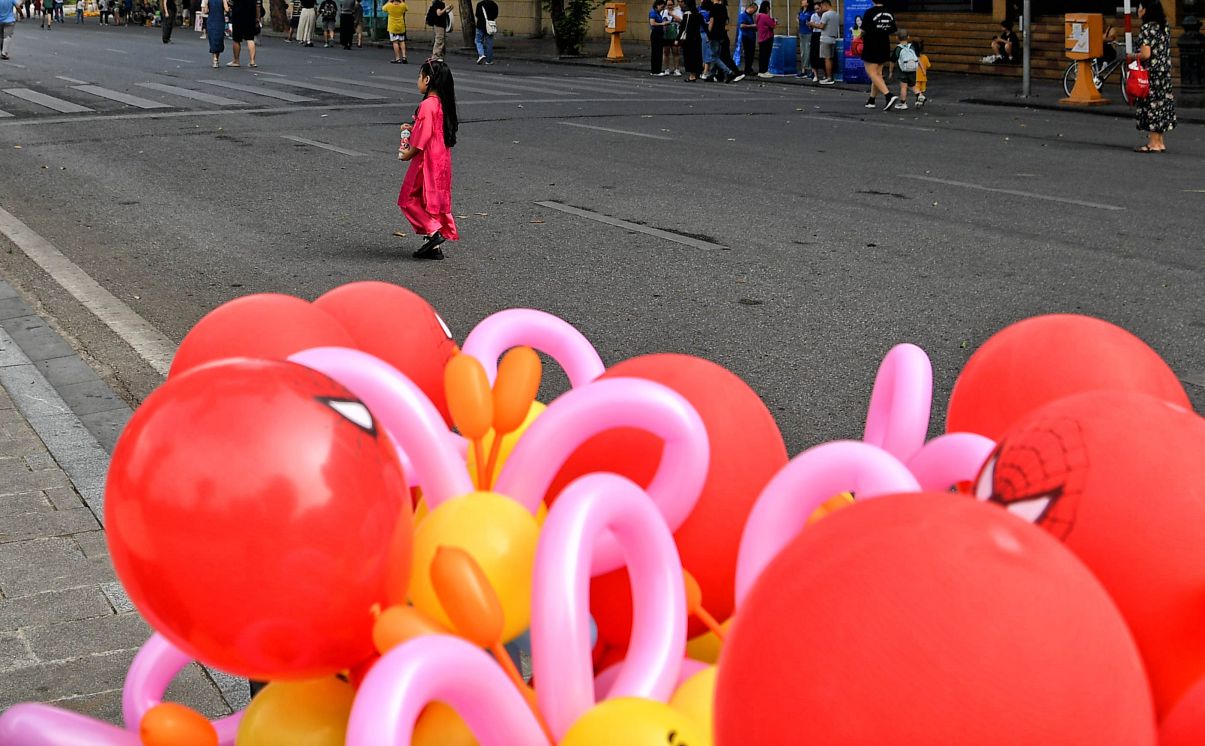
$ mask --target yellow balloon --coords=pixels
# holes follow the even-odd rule
[[[440,702],[433,702],[425,707],[417,720],[411,740],[412,746],[478,746],[478,742],[467,725],[451,707]]]
[[[531,404],[526,417],[517,429],[506,435],[502,439],[498,456],[495,467],[490,476],[490,485],[495,482],[504,465],[524,432],[547,407],[543,404],[537,401]],[[483,449],[487,456],[491,450],[495,436],[495,431],[491,428],[483,438]],[[474,449],[470,448],[467,457],[468,474],[475,475],[477,467]]]
[[[528,628],[530,621],[532,580],[536,545],[540,529],[536,519],[517,502],[496,493],[475,492],[448,501],[429,513],[415,531],[410,597],[417,608],[448,627],[452,626],[435,593],[430,576],[431,563],[439,546],[463,548],[478,563],[497,595],[503,611],[503,642],[509,641]]]
[[[717,666],[711,666],[694,675],[682,684],[673,695],[669,703],[671,707],[685,715],[698,726],[703,739],[702,746],[710,746],[713,741],[714,696],[717,673]]]
[[[342,746],[346,738],[346,731],[355,694],[352,685],[333,677],[304,681],[270,683],[253,698],[239,726],[235,746]]]
[[[714,633],[710,631],[688,640],[686,648],[687,657],[696,660],[713,665],[717,663],[722,647],[722,643]],[[732,625],[731,618],[719,625],[726,634]]]
[[[605,701],[594,707],[575,722],[560,742],[559,746],[689,746],[706,746],[700,728],[685,715],[666,704],[653,700],[631,697],[625,697]]]
[[[429,512],[425,500],[420,498],[415,508],[414,517],[414,526],[417,527]],[[538,507],[535,516],[537,524],[542,527],[547,516],[548,512],[548,506],[542,501]],[[470,465],[472,462],[472,455],[470,450]]]

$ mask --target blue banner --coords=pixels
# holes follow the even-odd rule
[[[843,43],[840,47],[843,51],[841,62],[844,82],[869,83],[861,57],[852,53],[855,51],[854,37],[861,35],[861,17],[873,4],[873,0],[847,0],[844,4],[843,27]],[[860,43],[856,46],[860,48]]]

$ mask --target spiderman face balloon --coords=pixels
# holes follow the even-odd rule
[[[372,655],[373,605],[387,606],[404,600],[409,573],[411,518],[406,483],[393,448],[365,407],[349,391],[320,373],[288,362],[232,360],[202,366],[172,379],[147,399],[134,415],[115,449],[106,492],[106,524],[115,568],[135,605],[155,628],[192,656],[226,671],[260,679],[311,678],[338,672]]]
[[[1113,391],[1088,393],[1062,399],[1036,410],[1011,428],[984,467],[977,484],[977,496],[1039,526],[1063,541],[1096,575],[1121,610],[1144,658],[1160,717],[1165,716],[1183,693],[1205,674],[1205,635],[1201,632],[1205,608],[1205,420],[1186,409],[1141,393]]]

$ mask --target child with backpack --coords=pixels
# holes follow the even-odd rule
[[[458,240],[458,232],[451,210],[452,167],[450,149],[455,145],[458,125],[453,78],[449,67],[442,60],[428,59],[420,68],[416,87],[425,97],[416,111],[413,124],[402,127],[403,137],[399,153],[400,159],[410,162],[400,190],[397,204],[415,231],[426,239],[413,256],[418,259],[440,260],[444,258],[440,245],[447,240]]]
[[[893,108],[897,110],[908,110],[907,95],[910,89],[916,96],[916,106],[923,106],[926,99],[924,94],[917,88],[917,74],[920,64],[920,56],[910,40],[908,31],[901,29],[897,33],[898,43],[892,55],[900,82],[899,102]]]
[[[920,40],[913,42],[913,46],[919,57],[919,63],[916,74],[916,88],[919,92],[917,96],[916,105],[919,107],[924,105],[926,101],[927,81],[928,71],[931,65],[930,59],[924,51],[923,42]]]

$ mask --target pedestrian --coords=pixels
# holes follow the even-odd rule
[[[398,196],[398,206],[415,231],[426,239],[413,256],[422,259],[444,259],[440,245],[447,240],[458,240],[458,232],[451,210],[452,165],[450,150],[456,143],[458,124],[453,79],[450,69],[443,61],[432,59],[423,63],[418,76],[417,87],[424,97],[415,114],[408,139],[402,141],[401,159],[410,162]]]
[[[212,65],[215,69],[219,67],[220,56],[224,51],[225,47],[224,40],[225,14],[229,9],[225,0],[207,0],[206,33],[210,53],[212,57]]]
[[[290,13],[289,28],[286,39],[286,43],[290,43],[294,41],[299,41],[298,32],[301,10],[301,6],[299,0],[291,0],[290,5]]]
[[[1000,31],[992,38],[991,45],[992,53],[982,60],[989,63],[1001,63],[1005,64],[1017,61],[1017,47],[1019,46],[1016,34],[1013,29],[1014,21],[1010,18],[1006,18],[999,23]]]
[[[800,71],[796,74],[795,78],[814,80],[815,76],[811,61],[812,30],[809,23],[814,14],[814,6],[812,0],[800,0],[800,7],[797,19],[798,23],[797,34],[799,57],[799,67]]]
[[[818,18],[814,15],[810,23],[811,27],[819,32],[819,39],[813,38],[813,42],[819,41],[819,57],[823,62],[825,73],[824,77],[817,82],[821,85],[835,85],[835,69],[836,43],[841,34],[839,15],[832,8],[832,0],[818,0],[817,5]]]
[[[1176,114],[1172,73],[1171,40],[1164,10],[1160,0],[1139,0],[1138,15],[1142,24],[1138,38],[1138,52],[1126,54],[1126,62],[1138,61],[1148,70],[1150,83],[1149,94],[1144,98],[1136,99],[1136,128],[1149,134],[1147,143],[1135,148],[1135,152],[1146,153],[1166,153],[1165,133],[1175,128]]]
[[[650,75],[659,77],[669,75],[668,71],[663,70],[662,64],[663,60],[664,29],[669,23],[662,17],[662,12],[665,6],[665,0],[654,0],[653,4],[648,13],[648,23],[650,27],[650,43],[651,49],[650,66],[651,70]]]
[[[746,76],[752,76],[754,72],[753,66],[756,53],[757,26],[756,25],[757,3],[751,0],[743,7],[738,15],[737,26],[738,48],[741,55],[741,63],[743,67],[743,71]]]
[[[404,64],[408,62],[406,55],[406,20],[407,4],[402,0],[387,0],[382,9],[387,13],[387,30],[393,49],[394,57],[391,63],[396,64]]]
[[[913,46],[918,55],[918,65],[916,73],[916,88],[918,92],[916,106],[921,107],[927,102],[927,91],[928,71],[931,65],[931,62],[928,56],[924,51],[923,41],[917,40],[913,42]]]
[[[50,31],[54,21],[54,4],[53,0],[44,0],[42,8],[42,20],[40,27]]]
[[[160,0],[162,15],[162,42],[166,44],[170,43],[173,29],[175,24],[177,8],[176,4],[176,0]]]
[[[372,0],[358,0],[355,4],[353,23],[354,21],[355,42],[357,48],[362,48],[365,22],[365,15],[364,2],[372,2]]]
[[[11,52],[11,42],[17,21],[15,9],[19,0],[0,0],[0,60],[9,60]]]
[[[359,0],[338,0],[339,16],[339,26],[340,44],[344,50],[351,50],[355,29],[355,7],[359,4]]]
[[[874,0],[875,4],[862,15],[863,44],[861,58],[871,83],[871,89],[868,104],[874,104],[876,93],[882,93],[886,101],[883,110],[891,109],[899,100],[898,96],[890,92],[883,78],[883,67],[892,57],[890,38],[897,29],[894,17],[885,7],[880,0]]]
[[[300,14],[297,39],[299,43],[303,44],[307,47],[313,47],[312,37],[315,26],[316,14],[316,0],[300,0],[301,13]]]
[[[684,13],[678,0],[667,0],[666,8],[663,12],[663,17],[670,23],[665,28],[665,44],[663,48],[663,68],[669,69],[672,75],[681,77],[681,52],[682,34]]]
[[[925,101],[925,97],[917,87],[917,75],[920,65],[920,56],[915,46],[909,39],[909,32],[903,28],[897,31],[898,43],[892,53],[892,59],[895,65],[900,84],[899,102],[893,107],[897,110],[908,110],[908,93],[910,89],[916,96],[916,107],[922,107]]]
[[[259,32],[259,21],[257,12],[258,0],[229,0],[233,59],[226,66],[235,67],[240,67],[241,45],[246,44],[249,56],[249,67],[253,68],[257,67],[256,56],[256,38]]]
[[[713,0],[709,25],[709,33],[713,62],[725,74],[727,83],[735,83],[741,81],[745,76],[737,71],[736,63],[732,60],[730,42],[727,29],[730,18],[725,0]]]
[[[497,32],[497,20],[499,16],[499,7],[494,0],[479,0],[475,10],[475,42],[478,55],[476,64],[494,65],[494,38]]]
[[[769,70],[774,40],[774,30],[777,25],[777,20],[773,18],[769,0],[762,0],[756,19],[758,51],[758,76],[762,78],[768,78],[772,77]]]
[[[123,16],[122,19],[123,25],[128,25],[132,17],[133,11],[133,0],[123,0],[121,7]]]
[[[54,0],[54,8],[56,21],[61,24],[65,23],[64,12],[64,0]]]
[[[322,23],[324,42],[324,47],[328,48],[333,44],[336,20],[338,15],[338,6],[335,0],[321,0],[318,6],[318,14]]]
[[[25,0],[24,5],[25,11],[24,16],[26,20],[32,19],[33,13],[34,4],[33,0]]]
[[[444,0],[433,0],[427,12],[426,24],[434,29],[432,56],[435,60],[442,60],[444,56],[446,43],[446,33],[448,28],[449,12]]]
[[[711,52],[709,29],[710,23],[710,12],[712,5],[712,0],[698,0],[698,9],[700,20],[700,36],[701,42],[702,80],[710,80],[713,72],[713,58]]]
[[[77,24],[83,24],[84,20],[84,16],[85,4],[84,0],[78,0],[75,4],[75,13]]]
[[[681,0],[684,10],[681,25],[681,50],[683,65],[686,73],[685,82],[696,82],[699,78],[703,71],[702,52],[702,18],[694,0]]]

